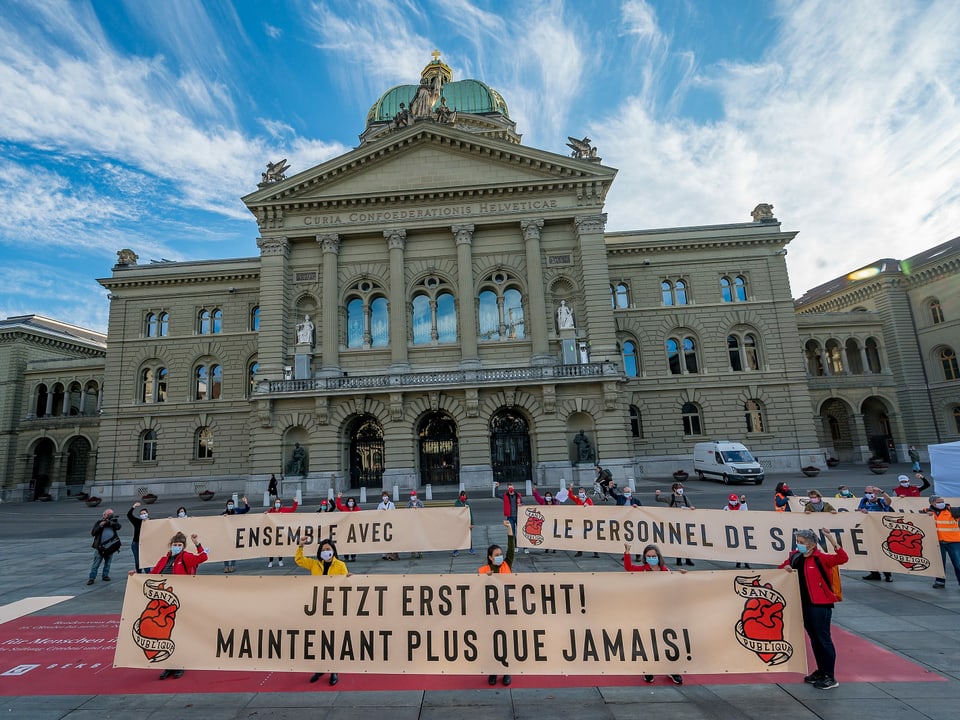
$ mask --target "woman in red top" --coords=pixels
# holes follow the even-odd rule
[[[634,565],[631,561],[631,544],[625,543],[625,548],[623,560],[625,570],[629,572],[652,572],[657,571],[670,572],[657,545],[650,544],[645,547],[642,554],[644,561],[642,565]],[[679,685],[683,683],[682,675],[674,674],[669,676],[674,683]],[[643,678],[646,683],[654,683],[654,675],[645,674]],[[677,571],[685,575],[685,570],[681,569]]]
[[[338,492],[335,499],[337,510],[341,512],[355,512],[360,510],[359,505],[353,496],[349,497],[344,501],[342,492]],[[356,554],[346,554],[344,557],[345,561],[351,562],[356,560]]]
[[[186,537],[182,532],[178,532],[171,539],[168,553],[158,561],[149,574],[174,575],[195,575],[199,565],[208,559],[207,552],[203,549],[196,533],[190,536],[195,545],[197,554],[185,551]],[[185,670],[181,669],[164,669],[159,677],[160,681],[172,676],[176,679],[182,678]],[[128,574],[133,575],[137,571],[131,570]]]

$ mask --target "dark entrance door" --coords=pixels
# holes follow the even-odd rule
[[[517,412],[506,410],[495,415],[491,421],[491,462],[494,480],[504,485],[508,483],[522,484],[527,480],[532,480],[532,464],[528,426],[524,417]]]
[[[442,413],[430,413],[421,424],[419,434],[419,460],[421,484],[459,484],[459,452],[455,421]]]
[[[355,428],[350,441],[350,488],[371,487],[382,488],[384,449],[383,432],[379,423],[375,419],[367,417],[360,420]]]
[[[68,495],[81,492],[87,479],[88,464],[91,452],[90,442],[84,437],[76,437],[69,442],[67,450],[67,463],[65,480]]]
[[[32,496],[34,500],[47,493],[49,488],[53,466],[54,445],[50,439],[44,438],[35,446],[31,478]]]

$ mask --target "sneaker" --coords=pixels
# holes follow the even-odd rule
[[[945,582],[942,582],[938,580],[933,583],[932,587],[936,589],[945,589]]]
[[[223,573],[228,573],[230,572],[230,568],[228,567],[224,567],[223,569]]]
[[[643,675],[643,679],[646,683],[650,684],[654,682],[654,675]]]
[[[674,675],[670,675],[671,680],[675,683],[673,684],[682,685],[683,683],[683,678],[682,676],[677,674],[672,674]]]
[[[104,581],[109,581],[112,579],[108,576],[103,576],[102,579]]]
[[[160,680],[164,680],[171,676],[173,672],[172,670],[166,669],[161,672],[161,673],[158,679]]]
[[[282,559],[278,561],[278,565],[279,567],[283,567],[283,563]]]
[[[470,556],[471,555],[475,555],[475,551],[472,547],[469,551]]]
[[[322,677],[323,673],[315,673],[309,678],[309,683],[315,683]]]
[[[182,669],[178,669],[173,672],[173,677],[174,679],[178,679],[183,677],[185,671]]]
[[[574,557],[582,557],[583,554],[582,551],[579,551],[575,553]]]
[[[502,684],[505,686],[510,686],[512,683],[512,676],[508,675],[504,675],[502,679]]]
[[[92,579],[88,579],[87,583],[85,583],[89,586],[94,584],[96,580]]]
[[[879,572],[872,572],[862,577],[863,580],[874,581],[881,581],[881,576]]]
[[[686,558],[685,563],[688,566],[694,566],[694,562],[691,560]]]
[[[273,563],[271,560],[267,565],[268,568],[272,568],[273,567]]]
[[[817,670],[812,673],[804,677],[804,682],[809,684],[813,684],[818,681],[825,677],[822,672]]]
[[[525,554],[529,554],[529,549],[525,548],[523,550],[524,555]]]
[[[825,676],[813,683],[814,687],[821,690],[826,690],[835,688],[839,686],[839,683],[833,677]]]
[[[339,677],[338,673],[331,673],[329,680],[329,685],[332,686],[336,685],[339,681]]]
[[[884,580],[887,582],[891,582],[893,581],[892,574],[890,573],[884,573]]]
[[[497,676],[495,675],[489,675],[488,678],[488,684],[492,686],[496,685],[497,681]]]
[[[452,552],[452,557],[458,557],[460,553],[459,554],[459,550],[456,550]]]
[[[594,551],[593,556],[594,558],[598,558],[600,557],[599,553],[595,552]]]

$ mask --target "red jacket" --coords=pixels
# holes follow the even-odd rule
[[[670,572],[670,570],[665,564],[655,567],[650,565],[645,562],[639,565],[634,565],[631,561],[631,554],[625,551],[623,558],[624,569],[629,572],[651,572],[657,570],[666,572]]]
[[[353,508],[351,508],[338,496],[335,500],[336,506],[339,511],[344,512],[359,511],[360,509],[359,504],[355,502]]]
[[[813,554],[803,559],[803,579],[806,583],[811,603],[815,605],[832,605],[838,601],[816,564],[814,557],[819,559],[828,577],[831,568],[848,562],[848,556],[842,547],[838,547],[835,554],[822,553],[818,548],[814,550]],[[793,559],[799,554],[794,549],[786,560],[778,566],[784,568],[790,566]]]
[[[298,507],[298,503],[295,499],[290,507],[283,507],[282,505],[280,509],[276,509],[273,507],[267,510],[267,513],[291,513],[296,511]]]
[[[202,547],[198,546],[199,553],[195,554],[185,550],[174,557],[172,569],[168,572],[175,575],[196,575],[197,567],[208,559],[207,553]],[[151,571],[151,574],[162,574],[171,555],[169,552],[165,556],[161,558]]]
[[[589,496],[585,496],[585,499],[581,501],[577,494],[571,493],[569,496],[570,500],[577,505],[584,506],[593,506],[594,504],[592,500]]]
[[[504,492],[502,498],[503,496],[504,517],[508,518],[516,516],[510,511],[512,511],[509,492]],[[516,498],[517,514],[519,514],[519,509],[522,504],[522,496],[519,492],[515,491],[514,497]]]

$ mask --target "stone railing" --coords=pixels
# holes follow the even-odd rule
[[[395,390],[407,388],[495,385],[506,382],[513,383],[568,382],[586,378],[617,377],[618,371],[612,362],[570,365],[514,367],[370,375],[347,375],[335,377],[272,381],[268,380],[261,381],[255,386],[254,396],[274,394],[332,392],[353,392],[378,389]]]

